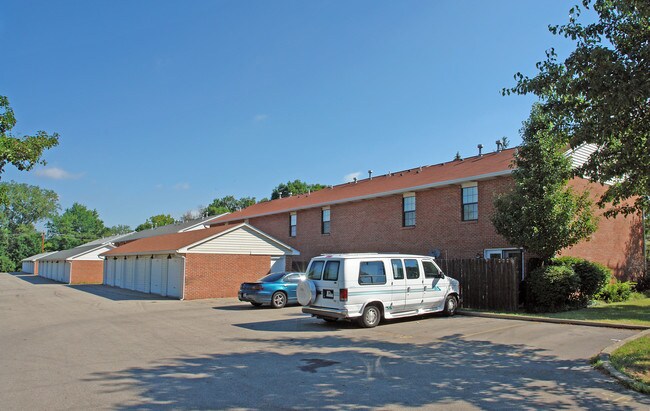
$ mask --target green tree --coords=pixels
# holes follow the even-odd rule
[[[128,225],[117,225],[110,227],[106,228],[106,230],[104,234],[106,236],[112,236],[122,234],[127,234],[133,231]]]
[[[495,200],[495,214],[491,217],[496,231],[512,244],[520,246],[546,260],[554,257],[557,252],[590,236],[597,229],[597,221],[593,214],[588,191],[577,195],[567,184],[572,175],[571,160],[564,155],[564,149],[556,135],[556,130],[551,116],[543,112],[543,106],[534,105],[530,117],[524,124],[522,131],[523,143],[516,154],[513,175],[515,186],[511,192],[498,196]]]
[[[323,189],[327,187],[326,185],[318,184],[309,184],[300,180],[296,180],[292,181],[288,181],[286,184],[282,183],[273,189],[271,197],[271,201],[277,199],[281,197],[287,197],[291,195],[295,195],[304,194],[315,191]]]
[[[168,214],[158,214],[160,215],[155,215],[148,218],[145,222],[141,224],[136,227],[135,231],[141,231],[154,228],[172,224],[176,222],[172,216]]]
[[[256,199],[253,197],[243,197],[238,199],[231,195],[220,198],[213,199],[213,202],[206,207],[206,211],[207,215],[212,216],[236,211],[250,206],[256,203]]]
[[[51,217],[55,215],[59,208],[58,196],[54,191],[45,189],[35,186],[12,182],[8,183],[0,183],[0,189],[4,191],[6,201],[0,204],[0,224],[5,225],[11,231],[22,225],[30,225]]]
[[[48,233],[48,248],[54,250],[62,250],[72,248],[87,242],[103,237],[106,231],[106,228],[97,211],[88,209],[87,207],[78,203],[74,203],[71,207],[65,210],[61,215],[52,217],[50,222],[47,223]]]
[[[585,24],[578,21],[582,11],[578,5],[571,9],[568,24],[548,27],[552,34],[562,36],[575,42],[575,49],[561,62],[553,49],[547,51],[545,60],[537,64],[538,73],[533,77],[515,74],[516,87],[502,90],[504,94],[533,94],[539,97],[546,112],[552,113],[555,119],[554,129],[574,148],[587,143],[594,144],[597,148],[586,163],[574,171],[578,175],[584,175],[595,181],[611,184],[598,203],[601,208],[611,202],[613,207],[605,212],[607,216],[637,212],[649,205],[650,181],[650,112],[648,104],[650,99],[650,1],[640,0],[583,0],[583,8],[593,8],[598,18],[596,22]]]
[[[59,136],[55,133],[50,135],[43,131],[39,131],[33,136],[15,137],[11,132],[16,123],[14,112],[10,105],[7,96],[0,96],[0,179],[6,165],[11,164],[21,171],[30,170],[37,164],[46,164],[42,157],[43,151],[58,145],[58,140]],[[0,203],[6,201],[2,188],[0,188]]]

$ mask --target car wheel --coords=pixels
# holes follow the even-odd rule
[[[283,292],[279,291],[277,292],[276,292],[272,295],[271,304],[273,308],[282,308],[286,305],[287,301],[287,296]]]
[[[262,306],[262,303],[256,302],[251,302],[251,303],[254,307],[258,307]]]
[[[447,316],[451,316],[455,315],[456,312],[458,307],[458,301],[456,297],[454,296],[448,296],[445,302],[445,304],[443,313]]]
[[[381,311],[377,306],[373,305],[369,305],[365,307],[362,315],[359,320],[360,325],[365,328],[372,328],[378,325],[381,319]]]

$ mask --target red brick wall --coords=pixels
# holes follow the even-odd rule
[[[258,255],[234,255],[212,254],[186,254],[186,269],[184,298],[188,300],[206,298],[236,297],[241,283],[251,281],[255,281],[269,273],[270,269],[270,256]]]
[[[89,261],[77,260],[71,262],[71,284],[101,284],[103,281],[103,261]]]
[[[331,205],[331,235],[321,235],[321,207],[297,211],[297,237],[289,238],[289,213],[285,213],[249,219],[249,223],[279,240],[297,249],[302,255],[293,257],[294,263],[307,262],[314,256],[325,253],[350,252],[394,252],[428,254],[434,249],[442,250],[441,258],[471,258],[477,255],[483,256],[484,248],[512,247],[501,236],[497,235],[489,219],[494,211],[492,200],[495,194],[511,190],[513,183],[511,177],[502,177],[478,182],[479,198],[479,220],[467,222],[461,221],[461,188],[457,185],[416,192],[416,228],[402,228],[402,194],[335,205]],[[599,228],[590,241],[583,241],[564,253],[585,258],[606,264],[621,278],[633,277],[642,263],[640,219],[636,217],[609,219],[602,217]],[[570,183],[579,190],[589,185],[594,195],[603,192],[603,187],[591,185],[585,180],[577,179]]]
[[[616,277],[622,280],[635,280],[643,273],[643,250],[642,235],[643,229],[640,215],[631,215],[627,217],[620,216],[607,219],[602,215],[606,210],[595,207],[595,214],[599,216],[599,229],[594,233],[589,241],[583,241],[562,252],[563,255],[579,257],[598,262],[607,266],[613,270]],[[606,187],[599,184],[594,184],[582,179],[575,179],[569,184],[577,191],[589,190],[595,202],[606,191]]]

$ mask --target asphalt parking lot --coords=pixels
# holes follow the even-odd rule
[[[231,298],[182,302],[101,286],[68,286],[30,275],[0,274],[0,403],[3,409],[279,409],[478,409],[533,408],[620,410],[650,409],[650,397],[625,389],[588,365],[588,359],[613,342],[633,335],[636,331],[457,316],[453,318],[435,316],[387,323],[373,329],[361,329],[346,323],[329,324],[302,314],[299,307],[257,309]]]

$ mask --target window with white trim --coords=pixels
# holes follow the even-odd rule
[[[324,234],[330,234],[330,211],[329,207],[327,207],[322,209],[322,214],[321,233]]]
[[[461,187],[462,201],[462,221],[473,221],[478,220],[478,188],[477,183],[472,183],[470,184],[464,185]]]
[[[296,237],[297,229],[297,214],[293,211],[290,215],[290,219],[289,236],[292,237]]]
[[[414,227],[416,224],[416,204],[415,193],[411,193],[407,194],[404,194],[403,199],[403,227]]]

